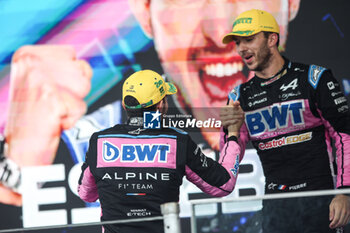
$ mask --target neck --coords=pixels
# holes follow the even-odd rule
[[[284,60],[280,53],[277,51],[276,50],[270,58],[269,64],[264,70],[260,71],[255,71],[256,76],[257,76],[260,78],[267,79],[272,77],[275,75],[283,68],[284,64]]]

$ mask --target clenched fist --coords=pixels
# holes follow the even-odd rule
[[[229,104],[225,106],[220,109],[220,118],[222,122],[223,127],[228,129],[228,136],[234,136],[238,137],[240,129],[244,121],[244,113],[240,105],[240,101],[234,101],[230,100]]]
[[[52,163],[55,157],[62,130],[68,129],[73,126],[78,119],[86,112],[86,104],[83,100],[90,90],[90,82],[92,75],[92,70],[88,63],[82,60],[78,60],[74,49],[68,46],[54,45],[35,45],[31,46],[25,46],[16,51],[13,56],[11,66],[9,112],[5,128],[6,147],[5,156],[15,162],[19,167],[28,166],[47,165]],[[0,185],[0,202],[3,202],[4,187]],[[17,198],[15,202],[10,204],[21,205],[21,200]]]

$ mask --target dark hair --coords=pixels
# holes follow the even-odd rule
[[[269,32],[263,31],[265,38],[268,38],[269,36],[270,35],[276,32]],[[280,35],[277,33],[276,33],[278,37],[276,45],[277,45],[278,48],[280,40]]]
[[[156,111],[157,109],[157,104],[156,104],[146,108],[132,109],[126,108],[125,107],[128,118],[133,117],[143,117],[143,113],[146,111]],[[129,106],[136,106],[140,104],[137,100],[137,99],[131,96],[127,95],[124,99],[124,103]]]

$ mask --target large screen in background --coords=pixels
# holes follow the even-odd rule
[[[170,106],[176,113],[189,114],[200,120],[219,117],[217,109],[226,104],[228,94],[233,87],[250,79],[254,75],[245,67],[233,44],[223,45],[222,38],[232,27],[233,20],[240,12],[253,8],[269,11],[275,16],[280,26],[280,49],[287,58],[302,63],[315,64],[330,68],[340,83],[348,99],[350,91],[350,74],[348,69],[350,48],[349,44],[350,28],[346,14],[350,8],[350,2],[343,0],[328,1],[310,0],[306,1],[288,0],[235,0],[230,1],[216,0],[179,0],[175,1],[153,0],[40,0],[33,1],[17,0],[1,0],[0,8],[0,134],[7,136],[8,151],[20,167],[43,166],[34,170],[29,168],[24,173],[29,175],[27,190],[22,190],[23,195],[15,195],[0,183],[0,229],[98,221],[100,216],[99,203],[85,203],[78,198],[76,188],[81,165],[84,160],[89,138],[92,133],[125,121],[121,100],[121,85],[124,79],[134,72],[143,69],[150,69],[158,72],[177,86],[179,93],[170,99]],[[11,62],[16,51],[26,45],[68,45],[74,48],[77,58],[87,61],[93,69],[90,89],[82,98],[87,107],[85,112],[76,117],[71,127],[62,127],[60,121],[55,119],[52,110],[57,110],[30,85],[20,89],[13,80],[13,68]],[[254,150],[250,147],[240,169],[243,175],[238,181],[236,189],[230,196],[263,195],[264,178],[259,160]],[[219,147],[219,131],[198,130],[190,133],[208,156],[217,159]],[[184,180],[180,199],[181,217],[186,220],[190,215],[189,200],[208,197],[192,184]],[[72,78],[56,86],[47,76],[42,79],[41,86],[55,86],[57,93],[83,88]],[[228,208],[215,205],[207,205],[199,214],[204,217],[236,213]],[[254,218],[252,212],[261,209],[260,202],[241,210],[244,218]],[[10,97],[17,91],[39,96],[34,100],[23,94],[20,105]],[[38,198],[46,188],[53,188],[55,194],[43,201]],[[46,137],[57,137],[55,144],[39,141]],[[239,222],[232,229],[244,228],[244,224]],[[67,100],[66,108],[75,108],[74,104]],[[55,128],[55,136],[49,130]],[[46,149],[46,145],[50,146],[50,154]],[[49,210],[56,218],[50,217]],[[42,148],[33,150],[33,146]],[[40,110],[40,114],[32,113]]]

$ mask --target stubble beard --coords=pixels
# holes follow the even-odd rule
[[[267,38],[264,44],[260,50],[258,51],[257,55],[257,59],[258,63],[256,67],[257,68],[252,69],[252,71],[255,71],[260,72],[264,70],[269,66],[270,60],[272,56],[272,54],[270,50],[267,45]]]

